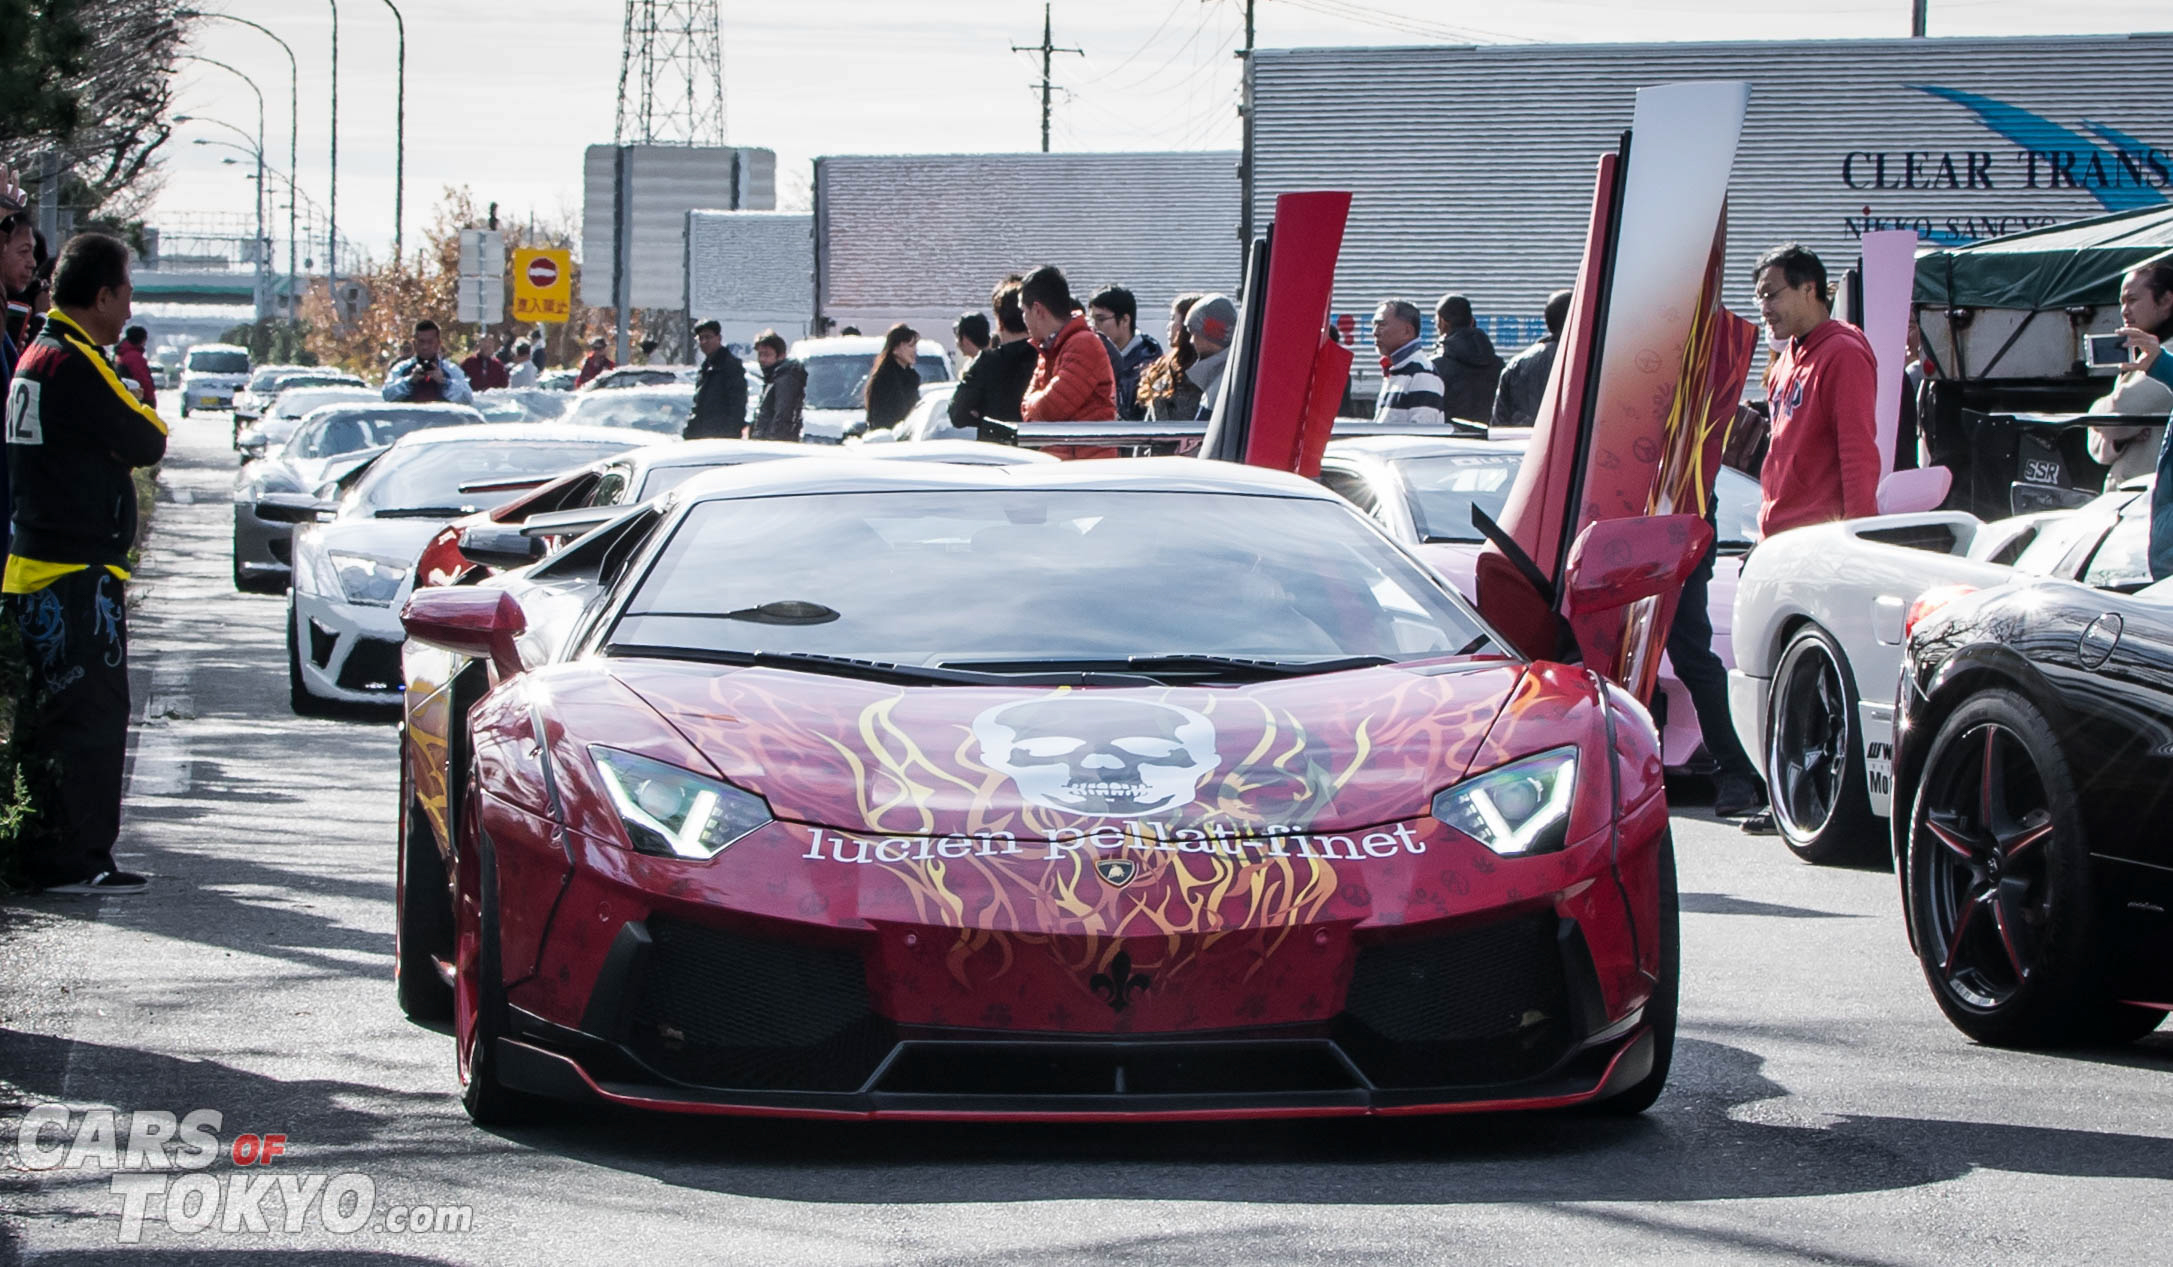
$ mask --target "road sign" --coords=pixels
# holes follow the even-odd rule
[[[514,251],[513,318],[520,322],[560,322],[569,320],[572,276],[573,271],[570,250],[524,248]]]
[[[506,303],[506,291],[503,276],[468,277],[457,278],[458,320],[465,322],[495,323],[504,319]]]
[[[502,278],[505,268],[505,251],[503,233],[487,229],[465,229],[461,231],[458,274],[462,277],[479,277]]]

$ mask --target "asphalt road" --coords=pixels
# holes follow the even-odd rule
[[[151,1175],[181,1200],[177,1227],[146,1197],[135,1254],[173,1263],[229,1263],[268,1253],[331,1262],[723,1261],[767,1264],[1544,1262],[2113,1263],[2162,1259],[2173,1178],[2173,1031],[2120,1050],[2033,1055],[1973,1047],[1940,1018],[1903,943],[1892,878],[1883,872],[1813,869],[1688,807],[1676,817],[1685,913],[1683,1032],[1670,1089],[1642,1121],[1528,1117],[1202,1128],[858,1126],[664,1119],[570,1110],[561,1125],[490,1133],[469,1126],[456,1101],[450,1039],[401,1019],[391,989],[395,743],[389,719],[298,720],[286,709],[280,598],[236,595],[228,583],[231,461],[223,414],[178,421],[150,553],[134,588],[133,662],[139,715],[121,862],[155,879],[137,899],[22,898],[0,907],[0,1263],[100,1263],[120,1258],[131,1177],[98,1166],[96,1129],[75,1133],[77,1158],[18,1150],[18,1126],[31,1106],[59,1102],[131,1112],[217,1110],[222,1153],[251,1136],[283,1135],[284,1154],[263,1168],[219,1162],[197,1179]],[[249,1207],[247,1187],[272,1178],[320,1198],[298,1231],[285,1230],[279,1194]],[[392,1231],[418,1205],[455,1230]],[[364,1196],[368,1226],[337,1231]]]

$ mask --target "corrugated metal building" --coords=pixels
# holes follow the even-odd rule
[[[1100,284],[1121,283],[1135,291],[1143,330],[1160,340],[1170,299],[1188,290],[1236,292],[1240,272],[1238,154],[1227,152],[1019,154],[824,157],[815,160],[816,308],[819,317],[872,334],[901,319],[942,340],[959,313],[986,310],[989,292],[1000,277],[1051,262],[1063,269],[1082,302]]]
[[[686,310],[692,321],[719,320],[726,342],[749,343],[764,329],[773,328],[790,340],[809,334],[813,289],[813,219],[807,214],[748,211],[691,211],[686,216]]]
[[[628,245],[630,307],[679,309],[685,297],[685,216],[696,209],[771,210],[775,205],[775,152],[751,147],[624,146],[628,167],[631,241]],[[594,144],[585,150],[580,295],[585,305],[612,307],[613,247],[615,241],[620,147]]]
[[[1464,292],[1506,356],[1536,335],[1545,294],[1573,283],[1586,227],[1597,155],[1616,146],[1641,86],[1696,79],[1747,79],[1754,86],[1731,188],[1728,240],[1731,304],[1750,309],[1748,266],[1763,249],[1793,238],[1814,249],[1836,275],[1858,258],[1854,240],[1864,229],[1913,227],[1932,241],[1962,241],[2169,200],[2173,166],[2173,36],[1257,50],[1248,65],[1248,202],[1255,233],[1266,225],[1279,192],[1346,188],[1356,196],[1336,283],[1335,308],[1364,338],[1370,309],[1385,296],[1405,296],[1429,311],[1444,292]]]

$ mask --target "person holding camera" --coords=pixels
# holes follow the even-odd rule
[[[418,403],[445,402],[471,404],[474,396],[469,382],[459,367],[442,355],[440,330],[435,322],[426,318],[416,323],[411,342],[412,355],[393,365],[381,390],[386,401]]]

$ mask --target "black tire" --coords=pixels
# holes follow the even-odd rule
[[[2021,694],[1994,688],[1969,699],[1947,717],[1930,743],[1907,835],[1906,915],[1923,972],[1935,999],[1951,1023],[1974,1040],[1995,1046],[2040,1047],[2138,1037],[2142,1010],[2109,999],[2090,859],[2072,773],[2047,718]]]
[[[462,1106],[472,1121],[479,1126],[513,1125],[534,1120],[542,1103],[536,1097],[512,1089],[500,1080],[496,1071],[497,1041],[508,1033],[507,1010],[500,957],[495,864],[488,848],[479,853],[480,893],[480,935],[475,961],[477,1000],[474,1044],[469,1054],[468,1079],[462,1091]]]
[[[396,998],[404,1014],[412,1020],[435,1022],[449,1020],[454,1012],[453,988],[439,974],[438,960],[453,958],[453,920],[449,897],[447,870],[432,833],[410,790],[403,757],[401,788],[402,819],[397,841],[398,859],[395,943]]]
[[[1594,1112],[1609,1116],[1634,1116],[1647,1111],[1662,1093],[1670,1073],[1678,1023],[1680,992],[1680,905],[1672,837],[1670,832],[1663,836],[1659,861],[1660,911],[1657,931],[1660,977],[1645,1011],[1655,1044],[1652,1068],[1647,1075],[1627,1089],[1592,1105]]]
[[[1801,860],[1818,865],[1872,862],[1887,852],[1886,835],[1869,806],[1855,684],[1846,655],[1832,636],[1815,624],[1799,628],[1782,653],[1769,689],[1766,749],[1768,796],[1775,827],[1789,849]]]
[[[286,627],[290,697],[290,708],[295,715],[303,717],[324,717],[331,713],[330,705],[309,692],[302,676],[297,625],[299,616],[291,600],[287,606]]]

